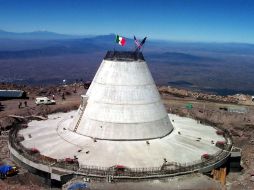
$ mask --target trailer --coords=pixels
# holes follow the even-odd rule
[[[0,100],[16,99],[27,99],[28,97],[27,98],[27,93],[25,91],[21,90],[0,90]]]

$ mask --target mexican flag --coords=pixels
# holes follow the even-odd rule
[[[117,43],[122,46],[124,46],[126,42],[125,38],[118,35],[116,35],[116,43]]]

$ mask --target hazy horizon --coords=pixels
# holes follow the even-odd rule
[[[241,1],[216,0],[212,1],[203,1],[199,0],[191,1],[186,0],[178,1],[175,0],[167,1],[160,0],[156,1],[146,1],[142,0],[138,1],[131,0],[127,1],[121,0],[115,1],[111,0],[99,1],[83,1],[79,0],[73,1],[68,0],[56,1],[48,1],[28,0],[21,3],[17,0],[0,0],[0,29],[13,32],[48,31],[64,34],[79,35],[100,35],[114,33],[131,38],[134,34],[141,37],[147,36],[151,39],[190,42],[244,43],[254,43],[254,27],[252,23],[254,16],[253,10],[254,8],[254,2],[249,0]]]
[[[98,35],[92,34],[84,34],[66,33],[61,33],[52,31],[44,30],[26,31],[14,32],[16,31],[8,31],[4,29],[0,28],[0,33],[1,31],[3,32],[19,34],[24,34],[41,33],[53,33],[58,35],[62,35],[71,36],[79,38],[87,38],[99,36],[115,35],[118,33],[109,32],[111,33],[99,34]],[[176,40],[166,39],[148,38],[149,40],[156,41],[174,42],[181,43],[207,43],[224,44],[247,44],[254,45],[254,42],[250,43],[251,42],[237,42],[227,41],[223,42],[213,41],[201,41],[195,40],[197,41],[191,40]],[[126,38],[134,39],[132,38],[134,37],[130,35],[128,36],[123,36]],[[22,39],[21,37],[20,39]]]
[[[232,90],[249,91],[253,89],[254,80],[253,75],[254,69],[253,65],[254,61],[254,27],[252,23],[254,19],[254,1],[202,0],[191,1],[187,0],[164,0],[150,1],[120,0],[88,1],[74,0],[51,1],[27,0],[21,3],[17,0],[0,0],[0,68],[1,72],[0,81],[31,83],[53,83],[63,79],[74,80],[80,77],[90,81],[106,51],[110,50],[131,51],[135,49],[133,35],[140,39],[148,37],[143,50],[156,83],[165,85],[170,84],[180,85],[200,89],[222,91],[227,93]],[[126,44],[123,48],[115,43],[115,37],[109,34],[118,34],[126,38]]]

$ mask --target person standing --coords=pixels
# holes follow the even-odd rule
[[[20,109],[22,105],[22,102],[19,102],[18,108]]]
[[[66,94],[62,93],[62,100],[65,100],[65,95]]]

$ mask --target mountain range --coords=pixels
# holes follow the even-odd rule
[[[24,32],[20,33],[14,32],[9,32],[4,30],[0,30],[0,39],[21,39],[32,40],[37,39],[35,40],[40,40],[65,39],[75,39],[80,38],[89,37],[89,35],[75,35],[61,34],[53,32],[46,31],[42,31]]]
[[[57,83],[64,78],[70,81],[80,78],[87,80],[91,80],[107,50],[134,50],[135,47],[134,40],[130,38],[126,38],[126,46],[122,47],[115,43],[115,34],[99,35],[68,35],[45,31],[19,33],[7,32],[0,29],[0,81],[7,82],[14,82],[36,84],[52,84]],[[194,86],[197,89],[219,89],[218,92],[224,89],[244,91],[254,89],[254,81],[253,77],[254,69],[254,44],[235,43],[181,42],[158,40],[154,40],[149,38],[143,48],[143,53],[157,84],[172,85],[190,84],[190,88]]]

